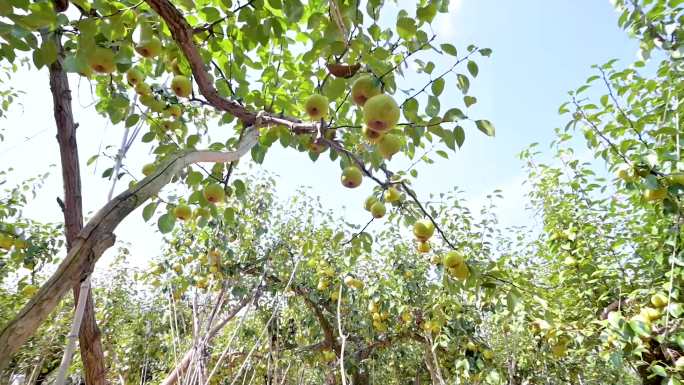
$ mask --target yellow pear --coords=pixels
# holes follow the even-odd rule
[[[643,192],[643,196],[645,200],[649,202],[660,201],[664,199],[667,195],[668,191],[666,187],[660,187],[662,188],[654,189],[647,189]]]
[[[650,299],[651,304],[656,307],[659,308],[665,307],[667,305],[668,299],[667,295],[663,293],[655,293]]]
[[[400,116],[400,111],[398,106],[392,97],[384,94],[380,94],[372,97],[365,104],[363,108],[364,121],[369,128],[378,132],[386,132],[396,125]]]
[[[386,202],[392,203],[397,202],[401,199],[401,195],[399,191],[395,188],[394,187],[390,187],[385,191],[384,196],[384,198]]]
[[[153,92],[151,88],[148,84],[141,82],[135,85],[135,90],[138,95],[149,95]]]
[[[190,78],[182,75],[176,75],[172,80],[171,84],[171,88],[176,95],[180,97],[187,97],[191,95],[192,89],[192,84]]]
[[[100,47],[96,47],[91,53],[88,59],[88,63],[90,68],[96,72],[101,73],[113,73],[116,67],[114,61],[114,53],[111,49],[107,48]]]
[[[203,191],[203,195],[205,199],[211,203],[217,203],[223,201],[225,198],[225,192],[224,187],[217,183],[213,183],[206,186]]]
[[[341,181],[344,186],[350,188],[355,188],[361,185],[363,179],[361,170],[357,167],[353,166],[349,166],[344,169],[341,177]]]
[[[400,151],[401,147],[401,139],[396,135],[388,133],[378,140],[378,150],[381,155],[386,159],[391,160],[392,156]]]
[[[134,86],[144,81],[145,76],[144,75],[141,71],[134,67],[129,69],[126,73],[126,78],[129,85]]]
[[[318,94],[314,94],[307,99],[305,103],[305,110],[306,112],[312,120],[319,120],[328,116],[329,110],[329,103],[328,98],[322,95]]]
[[[458,252],[453,250],[448,252],[446,256],[444,257],[443,264],[448,268],[452,268],[457,266],[463,263],[464,259],[462,255]]]
[[[184,221],[190,219],[192,216],[192,211],[189,206],[181,204],[174,208],[174,215],[179,219]]]
[[[417,248],[418,252],[422,253],[426,253],[430,252],[431,248],[429,242],[419,242]]]
[[[156,170],[156,166],[154,164],[150,163],[143,166],[142,171],[142,172],[144,176],[148,176],[152,174]]]
[[[182,110],[180,105],[176,104],[172,105],[170,105],[166,110],[170,117],[171,116],[175,118],[179,118],[182,114]]]
[[[366,211],[370,211],[373,204],[374,204],[379,201],[378,200],[377,198],[373,196],[369,196],[365,201],[364,204],[364,208]]]
[[[378,219],[383,217],[386,213],[386,209],[385,205],[381,202],[380,203],[379,201],[372,205],[371,209],[371,213],[374,218]]]
[[[39,287],[35,285],[29,284],[23,287],[21,291],[24,296],[31,297],[39,290]]]
[[[466,263],[462,263],[458,265],[449,269],[453,276],[458,279],[462,281],[464,281],[468,279],[470,275],[470,271]]]
[[[142,56],[148,58],[157,57],[161,52],[162,47],[161,43],[159,39],[155,37],[151,37],[151,38],[140,41],[138,45],[135,48],[136,52]]]
[[[413,227],[413,232],[416,238],[421,241],[427,241],[433,235],[435,228],[432,222],[428,219],[421,219],[416,221]]]
[[[373,76],[369,75],[363,75],[358,78],[353,84],[351,90],[351,96],[352,100],[356,105],[360,106],[364,106],[367,100],[374,96],[381,94],[380,82]]]

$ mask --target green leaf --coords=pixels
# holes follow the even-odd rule
[[[479,69],[477,65],[474,61],[469,61],[467,65],[468,70],[470,74],[474,77],[475,77],[478,75],[479,71]]]
[[[461,93],[467,94],[470,86],[470,82],[466,75],[461,74],[457,74],[457,87],[463,92]]]
[[[416,13],[418,20],[424,22],[431,23],[436,15],[437,11],[437,7],[434,2],[429,2],[428,6],[418,8]]]
[[[190,186],[194,186],[199,184],[204,178],[203,174],[199,172],[195,171],[190,171],[187,176],[186,179],[186,183]]]
[[[302,3],[298,0],[285,0],[283,4],[283,12],[287,18],[291,22],[297,22],[303,17],[304,9]]]
[[[433,82],[431,87],[433,95],[437,97],[441,95],[443,91],[445,83],[445,82],[444,78],[438,78]]]
[[[478,120],[475,122],[478,129],[487,135],[493,137],[495,134],[495,129],[491,122],[487,120]]]
[[[438,98],[434,96],[430,95],[428,98],[428,103],[425,111],[428,116],[433,117],[437,116],[440,110],[440,102]]]
[[[457,144],[459,148],[461,148],[464,142],[465,138],[465,133],[464,129],[460,126],[456,126],[454,129],[454,136]]]
[[[464,119],[468,118],[467,117],[460,109],[456,108],[450,108],[445,114],[443,120],[445,122],[452,122]]]
[[[224,211],[224,215],[223,216],[226,223],[226,224],[231,225],[235,223],[235,209],[231,207],[227,207]]]
[[[401,17],[397,19],[396,25],[397,31],[400,37],[407,40],[414,36],[416,32],[417,28],[414,18],[405,17]]]
[[[165,213],[159,217],[158,222],[157,221],[159,231],[163,234],[165,234],[170,232],[174,229],[176,219],[175,216],[170,213]]]
[[[444,52],[452,56],[457,56],[457,49],[451,44],[445,43],[440,46]]]
[[[144,207],[142,215],[145,222],[149,221],[149,220],[153,215],[158,205],[157,202],[152,202]]]
[[[125,127],[131,127],[136,124],[139,120],[140,119],[140,115],[136,114],[132,114],[128,116],[125,121]]]
[[[467,108],[471,106],[477,102],[477,100],[475,97],[469,96],[464,96],[464,102]]]

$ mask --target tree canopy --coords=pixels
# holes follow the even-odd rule
[[[528,185],[527,204],[539,222],[502,229],[495,209],[503,194],[493,190],[479,211],[472,211],[459,190],[420,199],[414,187],[421,179],[414,164],[444,162],[464,145],[466,131],[495,136],[494,124],[485,117],[472,116],[470,107],[479,101],[469,90],[492,51],[474,44],[463,47],[435,43],[434,18],[449,9],[449,1],[388,2],[269,0],[164,0],[118,1],[11,0],[0,3],[0,70],[9,77],[14,72],[48,69],[64,193],[58,200],[65,218],[62,224],[24,216],[25,208],[41,189],[45,174],[7,187],[12,165],[0,170],[0,350],[0,384],[201,384],[422,384],[680,384],[684,379],[682,195],[684,182],[681,142],[682,4],[673,0],[614,1],[618,26],[640,41],[640,59],[626,66],[615,60],[594,66],[585,83],[572,90],[558,112],[567,119],[546,154],[536,142],[519,152]],[[367,211],[368,224],[356,227],[304,190],[289,200],[276,195],[277,178],[242,165],[264,162],[273,146],[308,154],[314,169],[324,157],[339,165],[339,191],[372,183],[374,192],[356,208]],[[101,119],[121,128],[122,139],[101,178],[111,188],[107,204],[84,219],[77,129],[70,91],[76,80],[90,83]],[[139,255],[114,233],[128,215],[139,215],[165,238],[145,270],[129,263]],[[0,120],[23,93],[0,84]],[[149,163],[131,165],[126,156],[134,145],[150,146]],[[90,276],[103,253],[116,244],[118,256],[110,268]],[[88,149],[86,167],[105,154]],[[459,99],[444,97],[446,87],[460,90]],[[397,158],[407,159],[412,166],[399,169]],[[77,338],[81,360],[73,359]],[[382,227],[367,230],[373,221],[382,221]]]

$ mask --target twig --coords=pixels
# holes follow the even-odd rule
[[[342,242],[342,246],[344,246],[350,243],[357,237],[365,231],[368,227],[374,220],[376,218],[372,217],[366,224],[359,232],[353,234],[351,238],[343,243]]]

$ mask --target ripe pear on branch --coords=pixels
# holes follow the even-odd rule
[[[361,170],[355,166],[349,166],[344,169],[341,178],[342,185],[348,188],[355,188],[361,185],[363,177]]]
[[[399,107],[392,97],[384,94],[380,94],[372,97],[365,102],[363,109],[363,114],[366,125],[371,129],[378,132],[385,132],[395,127],[399,120],[400,114]]]
[[[176,75],[173,79],[171,83],[171,88],[176,95],[180,97],[188,97],[192,92],[192,84],[190,78],[182,75]]]
[[[353,84],[351,90],[351,97],[353,102],[357,105],[363,107],[368,100],[373,97],[377,95],[381,94],[380,82],[374,77],[370,75],[363,75],[358,78]]]
[[[314,94],[307,99],[305,103],[305,110],[306,112],[312,120],[319,120],[328,116],[329,110],[329,103],[328,98],[322,95],[318,94]]]
[[[114,60],[114,53],[111,49],[102,47],[96,47],[91,53],[88,59],[88,63],[90,68],[96,72],[106,74],[114,72],[116,66]]]
[[[157,56],[161,53],[162,47],[161,43],[159,39],[155,37],[151,37],[141,41],[136,45],[135,50],[137,53],[146,58],[152,58]]]

